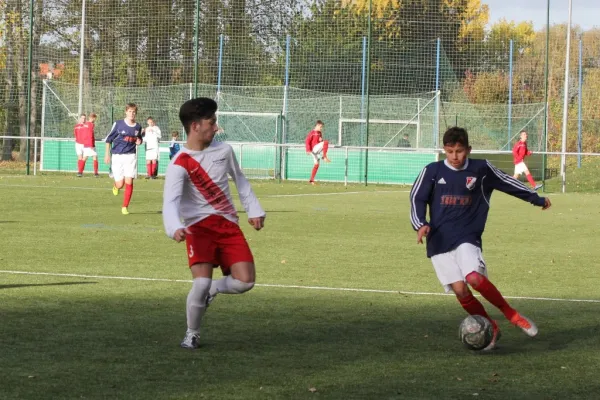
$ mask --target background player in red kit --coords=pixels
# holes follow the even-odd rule
[[[235,181],[240,200],[245,209],[249,224],[256,230],[262,229],[266,215],[241,170],[230,145],[212,140],[219,129],[216,122],[217,102],[208,98],[197,98],[185,102],[180,109],[179,116],[187,134],[187,142],[173,158],[168,166],[165,177],[163,207],[163,218],[166,234],[177,242],[186,241],[189,268],[193,278],[192,287],[188,295],[186,304],[187,330],[180,347],[191,349],[198,348],[201,321],[208,305],[217,294],[241,294],[253,288],[255,280],[255,267],[252,253],[238,223],[238,215],[230,194],[228,175]],[[213,269],[219,266],[222,270],[224,278],[212,281]]]
[[[81,114],[78,119],[78,121],[74,128],[75,148],[78,160],[78,170],[79,172],[79,167],[83,158],[83,154],[84,150],[83,140],[82,136],[83,136],[84,125],[86,118],[86,114]],[[80,173],[77,174],[80,176]]]
[[[320,164],[319,156],[326,162],[331,162],[327,155],[329,145],[329,141],[323,139],[322,132],[324,124],[321,120],[317,120],[314,128],[308,134],[305,140],[305,145],[307,154],[311,154],[314,160],[314,164],[309,182],[314,185],[314,180]]]
[[[98,170],[98,164],[97,153],[95,147],[95,123],[97,116],[95,113],[91,113],[88,117],[88,121],[84,123],[81,134],[81,138],[83,146],[84,146],[82,159],[78,161],[78,177],[82,177],[85,166],[86,161],[88,157],[93,157],[93,168],[95,177],[99,177]]]
[[[528,181],[532,187],[536,190],[540,189],[543,185],[541,184],[537,185],[524,161],[525,157],[532,155],[532,152],[528,150],[527,144],[527,140],[528,136],[526,131],[524,130],[520,132],[520,140],[516,142],[512,150],[513,155],[513,159],[515,167],[513,176],[516,180],[521,174],[525,174]]]

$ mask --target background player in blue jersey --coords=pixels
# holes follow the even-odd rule
[[[106,142],[105,163],[111,166],[114,180],[113,193],[116,196],[121,188],[125,187],[125,193],[121,212],[125,215],[129,214],[128,207],[132,196],[133,188],[133,181],[137,176],[137,167],[136,146],[142,144],[142,128],[140,124],[135,121],[137,113],[137,106],[132,103],[127,103],[125,110],[126,117],[122,120],[116,121],[113,125],[105,141]]]
[[[487,268],[482,256],[482,238],[488,214],[491,194],[496,189],[540,207],[545,210],[551,206],[550,200],[540,196],[517,180],[496,168],[486,160],[468,159],[471,150],[466,130],[454,126],[444,133],[443,140],[446,160],[432,163],[426,166],[418,176],[410,193],[411,209],[410,217],[413,227],[417,232],[417,242],[421,243],[426,236],[427,257],[431,258],[436,274],[447,292],[453,291],[462,307],[471,315],[482,315],[490,320],[494,328],[493,340],[485,350],[494,349],[500,336],[500,330],[496,322],[491,319],[482,304],[475,298],[470,290],[469,285],[500,310],[510,322],[532,337],[539,331],[533,322],[519,313],[509,305],[498,290],[487,278]],[[429,222],[425,219],[429,207]]]

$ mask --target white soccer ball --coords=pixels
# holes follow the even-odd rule
[[[461,322],[459,329],[459,337],[464,346],[471,350],[480,350],[485,348],[491,343],[493,336],[493,326],[487,318],[479,315],[470,315]]]

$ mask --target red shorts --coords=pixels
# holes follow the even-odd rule
[[[244,236],[239,226],[223,217],[218,215],[212,215],[187,228],[192,232],[186,236],[186,244],[189,263],[190,268],[193,264],[206,263],[214,264],[214,267],[220,266],[224,275],[229,275],[231,265],[240,262],[254,262],[252,253]]]

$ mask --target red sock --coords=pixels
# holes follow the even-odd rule
[[[327,140],[325,142],[324,140],[323,151],[323,158],[327,158],[327,154],[329,143]]]
[[[152,163],[151,166],[151,176],[156,176],[157,170],[157,163]]]
[[[125,184],[125,190],[123,202],[123,207],[128,207],[132,196],[133,188],[133,184]]]
[[[319,164],[315,164],[313,167],[310,179],[309,183],[310,182],[314,182],[315,177],[319,168]]]
[[[94,174],[97,175],[98,175],[98,160],[93,160],[93,164]]]
[[[480,315],[490,320],[491,322],[491,318],[490,318],[481,302],[474,297],[472,293],[468,293],[470,294],[464,298],[458,298],[459,302],[468,314],[473,315]]]
[[[470,284],[476,290],[488,301],[499,309],[509,321],[517,313],[506,301],[498,290],[485,276],[479,274],[477,285]],[[469,276],[467,276],[467,280],[469,283]]]
[[[78,160],[78,173],[81,174],[82,174],[85,167],[85,161],[83,160]]]
[[[526,177],[531,186],[534,187],[536,186],[536,183],[531,174],[527,174]]]
[[[146,164],[147,172],[147,176],[151,176],[152,166],[151,162]]]

